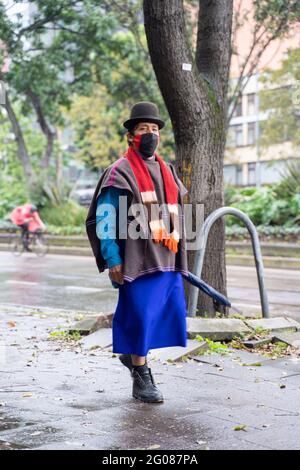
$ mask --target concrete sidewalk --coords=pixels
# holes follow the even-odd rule
[[[156,361],[149,356],[149,362],[157,384],[164,396],[165,402],[161,404],[145,404],[137,401],[131,397],[132,380],[127,370],[120,363],[117,356],[108,349],[83,350],[76,342],[67,342],[48,336],[51,331],[70,327],[74,320],[71,315],[28,314],[28,311],[8,309],[1,311],[0,364],[0,449],[171,449],[300,449],[300,357],[295,357],[273,360],[244,351],[233,351],[227,356],[200,356],[183,363],[172,364]]]

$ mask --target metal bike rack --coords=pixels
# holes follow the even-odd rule
[[[200,246],[195,255],[194,268],[193,273],[200,278],[202,270],[207,240],[211,227],[216,221],[216,220],[225,215],[231,215],[235,216],[244,222],[251,236],[252,245],[256,268],[260,294],[262,312],[263,318],[269,318],[269,307],[267,293],[264,282],[263,263],[258,235],[258,234],[255,226],[249,217],[244,213],[238,209],[230,207],[222,207],[212,212],[205,220],[200,231],[198,238]],[[192,317],[196,316],[196,312],[199,290],[196,286],[190,286],[190,291],[188,305],[188,315]]]

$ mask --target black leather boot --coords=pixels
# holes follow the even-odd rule
[[[132,354],[121,354],[119,357],[120,362],[126,367],[128,368],[131,373],[133,366],[131,355]],[[145,359],[145,363],[147,366],[147,359]]]
[[[146,365],[143,366],[133,367],[131,374],[133,378],[133,383],[132,396],[137,399],[144,402],[149,403],[156,403],[163,402],[163,395],[157,387],[152,376],[151,369]]]

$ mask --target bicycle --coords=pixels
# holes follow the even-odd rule
[[[29,232],[28,237],[28,246],[29,250],[37,255],[37,256],[42,257],[46,255],[48,251],[49,247],[48,248],[48,243],[42,231],[38,231],[34,232]],[[22,238],[21,234],[11,239],[11,249],[12,253],[16,256],[21,256],[23,252],[28,252],[25,247]]]

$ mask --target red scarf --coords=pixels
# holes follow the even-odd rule
[[[135,152],[132,147],[129,147],[125,155],[128,160],[137,182],[140,191],[143,204],[147,207],[149,224],[153,240],[156,243],[162,242],[164,246],[176,253],[178,252],[179,234],[178,203],[178,187],[171,172],[165,163],[157,153],[155,153],[155,160],[159,163],[164,185],[166,202],[170,217],[170,234],[166,229],[161,212],[158,208],[158,200],[153,182],[147,166],[144,162],[142,157]]]

